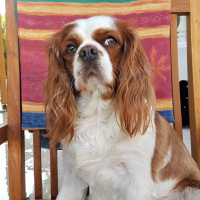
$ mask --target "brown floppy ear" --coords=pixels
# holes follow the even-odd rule
[[[46,116],[46,124],[48,132],[47,136],[51,137],[50,138],[50,146],[56,145],[57,142],[63,140],[70,142],[74,134],[74,122],[76,114],[76,109],[75,98],[73,92],[73,84],[70,78],[73,75],[67,73],[71,73],[66,71],[66,67],[63,59],[61,53],[61,44],[63,35],[61,31],[51,37],[47,42],[46,52],[48,60],[48,74],[44,89],[44,100]]]
[[[137,35],[130,24],[126,22],[118,22],[117,25],[123,37],[124,41],[124,51],[119,67],[119,84],[117,89],[116,94],[115,110],[119,117],[121,128],[123,131],[131,136],[135,135],[138,133],[144,134],[148,127],[151,120],[155,101],[155,96],[151,81],[151,69],[148,62],[146,55]]]

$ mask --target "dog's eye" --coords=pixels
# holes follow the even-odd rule
[[[76,51],[76,47],[72,45],[68,45],[66,51],[66,53],[70,53],[69,54],[77,52]]]
[[[115,45],[117,42],[113,37],[110,37],[106,39],[104,43],[104,45],[109,46]]]

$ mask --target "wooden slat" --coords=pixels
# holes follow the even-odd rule
[[[178,60],[178,51],[177,32],[177,14],[172,14],[171,17],[171,53],[172,71],[172,84],[173,102],[174,111],[175,125],[175,129],[181,138],[183,138],[182,133],[182,120],[181,113],[180,96],[179,79]]]
[[[5,142],[7,141],[7,124],[6,126],[0,127],[0,145]]]
[[[40,131],[38,130],[34,130],[33,133],[33,139],[34,155],[34,174],[35,190],[35,199],[42,199],[42,175],[41,158],[41,140]]]
[[[9,198],[12,200],[22,200],[26,198],[25,191],[25,162],[24,157],[25,159],[24,146],[24,133],[21,129],[21,105],[20,98],[21,100],[20,91],[20,72],[19,63],[18,40],[18,36],[16,19],[15,12],[15,0],[6,0],[6,25],[7,47],[7,70],[8,90],[7,94],[8,94],[8,150],[8,159],[9,181]]]
[[[188,70],[188,87],[189,105],[190,125],[191,143],[191,150],[192,156],[197,163],[198,161],[197,147],[196,134],[196,129],[195,122],[196,124],[194,117],[194,105],[191,104],[194,103],[193,87],[193,83],[192,66],[192,62],[191,45],[191,35],[190,18],[190,13],[187,17],[187,52]]]
[[[200,1],[198,0],[192,0],[191,3],[191,12],[189,16],[188,14],[187,21],[187,28],[188,56],[188,79],[189,101],[189,105],[190,123],[192,150],[192,155],[195,160],[198,164],[198,165],[200,169],[200,47],[200,31],[199,33],[200,27]]]
[[[57,147],[55,146],[53,147],[51,147],[50,150],[50,162],[51,178],[51,199],[56,199],[56,197],[58,193],[58,174],[57,159]]]
[[[1,100],[2,104],[7,104],[7,95],[6,80],[5,64],[4,54],[3,45],[2,29],[1,25],[0,27],[0,73],[1,71],[0,76],[0,82],[1,96]],[[0,25],[1,23],[1,14],[0,16]]]
[[[190,12],[190,0],[171,0],[171,13],[176,14],[186,14]]]

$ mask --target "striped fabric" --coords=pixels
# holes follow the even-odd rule
[[[170,10],[171,4],[170,0],[109,0],[75,0],[17,0],[17,12],[19,31],[20,50],[21,70],[22,96],[22,109],[23,113],[22,126],[24,129],[45,128],[45,119],[43,101],[43,87],[45,79],[47,75],[47,62],[44,55],[45,46],[44,44],[44,40],[62,28],[67,23],[80,18],[87,18],[96,15],[108,15],[113,16],[121,20],[132,20],[137,30],[153,71],[153,83],[156,93],[157,101],[156,108],[169,122],[173,121],[171,86],[171,74],[170,51],[170,42],[169,38],[170,34]]]

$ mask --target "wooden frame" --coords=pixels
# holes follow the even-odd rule
[[[7,132],[8,140],[8,163],[9,169],[8,167],[9,173],[9,193],[10,199],[22,200],[26,199],[25,190],[25,165],[24,138],[24,134],[21,128],[21,106],[20,83],[20,69],[19,62],[18,39],[18,35],[16,18],[15,13],[15,0],[6,0],[6,23],[7,45],[7,67],[8,95],[8,128]]]
[[[7,125],[0,127],[0,145],[7,141],[8,140],[7,135]]]
[[[198,92],[200,84],[200,48],[199,50],[200,42],[200,35],[198,30],[200,27],[200,14],[198,11],[200,4],[199,0],[172,0],[172,5],[171,14],[172,12],[171,43],[172,69],[174,109],[175,123],[175,129],[182,138],[182,132],[179,89],[178,78],[178,70],[177,25],[177,15],[187,15],[188,45],[188,71],[189,93],[190,118],[192,147],[192,155],[200,168],[200,92]],[[15,0],[6,0],[7,46],[7,56],[8,78],[8,126],[0,130],[0,134],[7,131],[8,141],[9,189],[10,199],[20,200],[25,198],[25,181],[24,146],[24,134],[21,128],[21,107],[20,84],[20,71],[18,45],[18,37],[17,26],[15,16]],[[35,161],[34,159],[35,171],[35,190],[36,198],[42,198],[41,160],[40,141],[40,135],[39,130],[34,130],[34,153]],[[57,158],[56,148],[50,148],[51,170],[51,188],[52,198],[56,197],[58,191]]]
[[[189,105],[190,127],[191,139],[192,155],[194,159],[197,163],[200,169],[200,107],[200,93],[199,89],[200,85],[200,48],[199,50],[200,42],[200,35],[198,30],[200,29],[200,11],[199,13],[200,5],[200,1],[196,0],[172,0],[172,7],[171,11],[172,13],[171,18],[172,16],[171,37],[171,45],[172,69],[173,91],[173,99],[180,99],[179,91],[179,87],[177,83],[178,77],[178,61],[177,34],[177,25],[176,21],[178,15],[186,15],[187,19],[187,46],[188,68],[188,77]],[[179,112],[180,103],[174,102],[175,127],[175,129],[182,137],[182,129],[180,123],[181,116]]]
[[[199,34],[200,26],[200,11],[199,13],[200,5],[200,1],[198,0],[191,0],[190,3],[190,12],[187,17],[187,32],[188,54],[188,73],[189,95],[189,105],[190,121],[191,139],[192,151],[192,155],[195,160],[198,164],[198,165],[200,169],[200,66],[200,48],[199,50],[200,44],[200,32]]]
[[[181,138],[183,138],[182,133],[182,121],[181,112],[180,97],[179,78],[178,59],[178,50],[177,31],[177,14],[171,14],[171,62],[173,67],[172,68],[172,86],[173,100],[174,114],[175,124],[174,122],[174,127],[177,132]],[[176,100],[179,99],[179,101]]]

